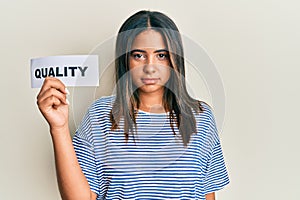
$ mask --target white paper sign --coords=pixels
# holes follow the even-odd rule
[[[59,79],[67,86],[98,86],[99,84],[98,59],[98,55],[66,55],[62,56],[53,56],[38,58],[31,59],[31,88],[39,88],[42,86],[44,79],[48,76],[55,77]]]

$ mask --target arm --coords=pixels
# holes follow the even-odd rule
[[[215,193],[213,192],[214,193],[210,193],[205,195],[206,199],[207,200],[215,200]]]
[[[73,146],[70,134],[68,120],[68,102],[66,98],[67,93],[62,82],[55,78],[47,77],[37,97],[38,107],[50,126],[50,132],[53,143],[57,178],[59,188],[62,199],[67,200],[71,199],[74,200],[95,200],[97,196],[95,193],[91,192],[89,185],[79,165]]]
[[[96,200],[96,194],[90,191],[89,185],[85,177],[80,168],[72,143],[68,128],[64,128],[61,130],[51,130],[51,133],[53,142],[55,159],[57,176],[58,184],[62,198],[67,200],[71,199],[73,200],[77,199],[82,200]]]

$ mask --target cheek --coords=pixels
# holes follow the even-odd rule
[[[165,68],[161,70],[162,76],[164,80],[164,81],[168,81],[171,75],[171,71],[169,67],[165,67]]]
[[[141,77],[141,73],[135,68],[131,68],[130,70],[130,74],[133,84],[137,86],[141,84],[140,77]]]

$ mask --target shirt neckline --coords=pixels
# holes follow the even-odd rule
[[[139,109],[137,110],[139,114],[140,113],[141,113],[149,115],[161,115],[159,116],[169,115],[169,112],[158,113],[154,113],[145,111]]]

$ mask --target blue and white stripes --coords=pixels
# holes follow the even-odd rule
[[[214,119],[213,114],[209,106],[203,103],[204,108],[204,112],[199,114],[195,114],[197,125],[197,134],[192,135],[191,140],[186,149],[182,142],[181,137],[176,128],[175,129],[177,135],[175,137],[169,124],[168,114],[164,113],[155,114],[139,111],[137,117],[137,134],[134,142],[131,136],[126,144],[121,121],[120,126],[120,130],[111,131],[111,124],[109,120],[109,114],[113,103],[114,97],[103,97],[98,100],[90,107],[74,137],[73,142],[79,163],[90,185],[92,191],[98,194],[97,200],[104,199],[136,199],[140,200],[147,199],[205,199],[205,194],[219,190],[229,183],[229,180],[223,158],[222,151]]]

